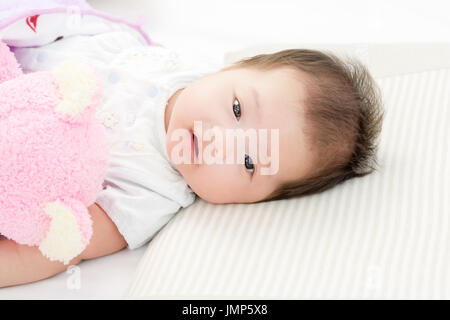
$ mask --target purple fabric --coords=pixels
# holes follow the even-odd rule
[[[31,16],[36,15],[67,12],[68,8],[73,7],[78,7],[80,14],[93,15],[114,22],[125,24],[137,30],[143,37],[149,45],[153,45],[151,39],[141,27],[142,23],[133,23],[100,11],[95,10],[84,0],[15,0],[0,0],[0,30],[11,24],[18,20]]]

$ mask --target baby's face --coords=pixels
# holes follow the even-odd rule
[[[301,73],[292,69],[284,67],[268,71],[249,69],[222,70],[216,73],[209,74],[194,82],[171,97],[166,110],[166,147],[171,161],[194,192],[205,201],[216,203],[248,203],[257,202],[264,199],[276,189],[281,183],[305,177],[314,169],[313,153],[303,131],[304,125],[303,107],[306,96],[306,88]],[[238,139],[244,139],[244,147],[239,148]],[[198,140],[193,139],[193,132]]]

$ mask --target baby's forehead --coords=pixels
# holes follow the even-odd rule
[[[308,77],[302,77],[297,71],[289,69],[272,70],[272,73],[262,73],[261,76],[255,78],[253,83],[247,85],[253,85],[262,99],[267,100],[267,102],[272,104],[272,106],[276,108],[283,107],[300,107],[300,104],[306,100],[309,94],[310,81]]]
[[[268,128],[276,128],[280,129],[283,136],[290,135],[294,130],[296,135],[299,128],[300,130],[304,124],[306,108],[306,97],[302,96],[301,89],[297,90],[294,88],[278,87],[274,87],[267,90],[260,90],[256,96],[258,96],[259,110],[261,113],[261,126]],[[258,92],[256,88],[255,92]]]
[[[313,160],[315,156],[316,151],[309,139],[308,131],[306,128],[306,123],[304,118],[294,113],[290,116],[282,117],[285,115],[282,115],[279,127],[273,129],[277,129],[278,136],[272,135],[275,139],[274,143],[270,142],[271,152],[271,158],[275,151],[278,153],[279,169],[278,176],[278,180],[285,181],[291,180],[294,177],[306,175],[308,170],[312,170],[314,166]]]
[[[244,69],[252,73],[260,79],[271,81],[275,83],[279,81],[283,81],[291,83],[295,83],[298,85],[304,85],[312,82],[313,78],[311,75],[304,71],[289,65],[281,65],[279,66],[275,66],[263,68],[264,67],[255,67]]]

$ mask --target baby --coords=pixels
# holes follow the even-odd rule
[[[196,195],[206,201],[217,204],[236,203],[253,203],[306,195],[324,191],[347,179],[364,176],[376,169],[376,142],[381,129],[383,112],[378,88],[365,67],[355,60],[343,61],[333,55],[313,50],[294,49],[254,56],[217,70],[197,71],[196,78],[190,73],[180,73],[161,83],[149,76],[153,85],[146,89],[147,97],[141,99],[137,87],[143,80],[138,76],[151,74],[165,79],[162,73],[170,73],[165,69],[158,69],[150,61],[171,61],[163,58],[174,53],[162,47],[149,47],[145,50],[125,51],[127,55],[102,57],[90,53],[91,63],[108,59],[128,68],[121,73],[102,68],[99,62],[98,68],[105,73],[105,104],[98,110],[108,131],[112,147],[110,170],[98,199],[89,209],[93,222],[93,236],[89,245],[71,264],[113,253],[127,247],[134,249],[148,242],[173,216],[178,210],[191,204]],[[19,245],[10,240],[1,240],[0,245],[0,287],[37,281],[64,271],[68,267],[58,262],[51,262],[42,256],[38,248]],[[63,40],[54,43],[54,53],[75,52],[76,42],[92,48],[95,44],[81,37],[70,43]],[[50,68],[50,64],[40,67],[27,61],[33,49],[15,52],[22,65],[31,72]],[[155,98],[154,109],[140,102]],[[97,41],[95,45],[114,44],[104,37],[105,42]],[[123,117],[117,117],[125,109],[134,111]],[[49,51],[40,58],[57,61],[49,58]],[[234,138],[249,143],[233,143]]]

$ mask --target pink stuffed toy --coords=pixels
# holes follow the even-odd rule
[[[6,45],[0,41],[0,234],[21,244],[38,246],[43,255],[53,261],[60,261],[66,264],[85,249],[92,235],[92,222],[87,207],[93,204],[102,185],[107,169],[107,142],[104,129],[94,113],[102,98],[102,87],[96,72],[89,66],[73,60],[62,62],[53,71],[23,74],[14,56]]]

